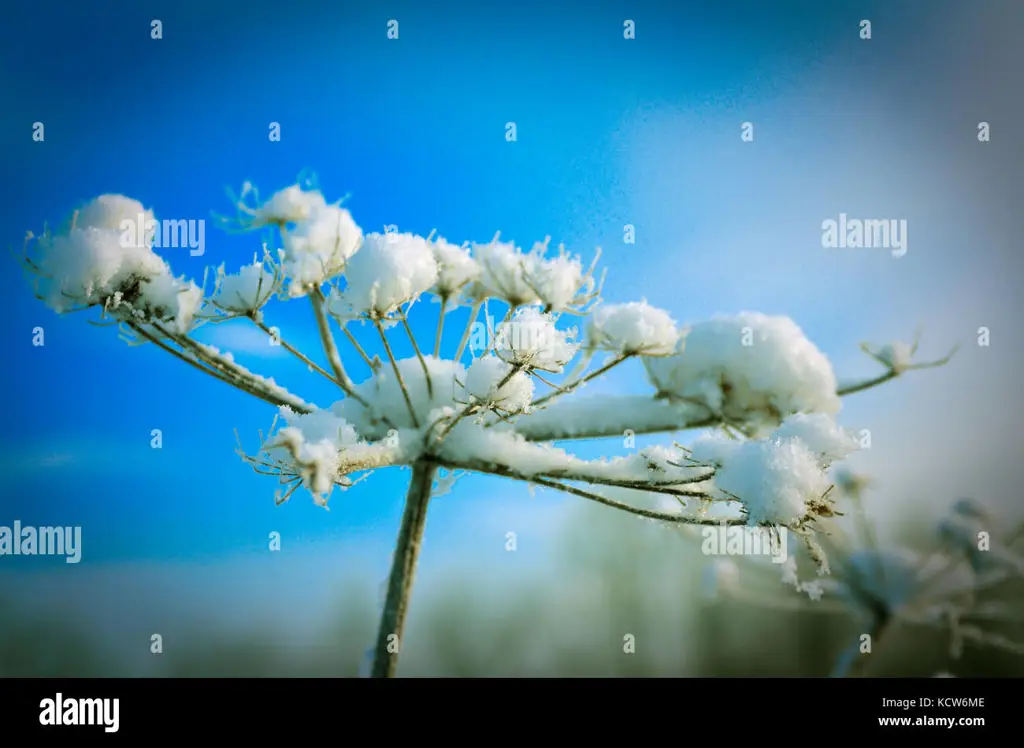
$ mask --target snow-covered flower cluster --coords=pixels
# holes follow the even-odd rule
[[[601,305],[592,313],[588,333],[589,345],[596,349],[607,349],[623,355],[667,356],[677,352],[680,335],[675,322],[667,312],[641,301],[622,304]]]
[[[278,278],[274,268],[270,267],[266,257],[262,259],[254,259],[253,263],[241,267],[237,273],[228,274],[223,264],[218,268],[214,291],[210,297],[211,304],[225,312],[233,314],[249,314],[262,308],[278,291]]]
[[[387,234],[371,233],[366,236],[362,247],[349,263],[345,273],[347,284],[345,290],[336,294],[332,301],[331,312],[342,319],[364,318],[383,321],[404,305],[414,301],[433,287],[438,278],[438,264],[427,240],[412,234]]]
[[[558,329],[554,316],[540,311],[535,307],[527,307],[520,310],[508,321],[499,326],[496,336],[496,352],[500,358],[521,368],[529,368],[547,372],[560,373],[575,356],[581,345],[575,341],[575,330]]]
[[[745,312],[732,316],[721,316],[691,326],[685,337],[685,346],[674,356],[645,359],[649,377],[664,396],[701,404],[712,413],[735,423],[773,427],[787,416],[799,412],[836,414],[840,408],[835,375],[829,361],[805,336],[802,330],[789,318]]]
[[[57,233],[47,232],[35,239],[37,257],[25,257],[35,275],[37,295],[55,311],[63,312],[92,307],[101,307],[110,314],[137,324],[165,323],[172,332],[183,334],[189,330],[202,303],[202,291],[194,283],[174,276],[167,264],[152,248],[155,225],[152,211],[146,210],[141,203],[120,195],[101,195],[88,203],[77,213],[68,228]]]
[[[263,200],[247,182],[228,228],[276,230],[281,244],[233,272],[220,264],[212,293],[175,274],[153,250],[154,215],[136,200],[105,194],[85,205],[64,229],[38,237],[25,259],[40,297],[58,313],[99,306],[139,342],[151,342],[213,378],[277,408],[284,421],[247,460],[258,471],[279,477],[282,502],[302,487],[323,507],[336,488],[349,488],[358,476],[385,467],[413,467],[409,502],[426,501],[442,469],[446,486],[465,471],[489,474],[567,493],[640,516],[681,526],[714,523],[794,529],[824,573],[828,567],[813,535],[818,521],[834,515],[827,470],[857,447],[833,419],[840,409],[839,394],[865,389],[910,369],[916,346],[870,352],[890,369],[886,375],[839,390],[829,361],[791,319],[746,312],[680,328],[670,314],[643,301],[602,305],[603,279],[563,246],[550,253],[548,238],[525,251],[513,242],[457,243],[407,232],[364,233],[341,201],[330,203],[312,182],[299,182]],[[306,401],[191,335],[200,324],[232,319],[253,324],[309,371],[328,380],[341,398],[326,410]],[[271,299],[307,301],[322,356],[305,354],[264,319]],[[644,367],[653,392],[564,403],[574,393],[618,365]],[[974,557],[967,541],[980,519],[963,509],[945,527],[943,536],[979,570],[994,562],[1000,569],[1018,569],[1003,555]],[[677,444],[636,449],[630,441],[638,434],[668,433],[716,425],[743,439],[704,436],[689,449]],[[572,438],[626,437],[629,455],[588,460],[554,444]],[[442,353],[445,319],[465,306],[467,323],[451,358]],[[436,325],[416,326],[409,310],[425,294],[442,302]],[[714,568],[716,591],[736,589],[738,576],[728,562]],[[396,565],[413,560],[419,542],[409,531],[396,553]],[[847,591],[869,589],[857,576],[857,557],[849,557]],[[502,321],[492,330],[491,304],[505,309]],[[482,326],[490,336],[483,345],[467,345]],[[352,331],[356,320],[371,338],[363,345]],[[563,319],[581,316],[583,339]],[[349,373],[352,361],[369,373],[360,381]],[[894,601],[911,593],[867,592]],[[433,349],[416,340],[423,331],[433,335]],[[597,352],[609,353],[604,364],[590,367]],[[639,504],[659,500],[657,510]]]
[[[541,305],[548,311],[559,312],[571,307],[581,307],[594,300],[599,290],[592,273],[584,270],[581,259],[568,255],[562,247],[556,257],[547,257],[548,245],[547,241],[536,243],[530,252],[525,252],[513,243],[501,242],[496,238],[491,243],[473,245],[473,252],[479,271],[466,291],[470,298],[479,300],[493,298],[503,301],[514,307]]]
[[[856,450],[856,442],[824,414],[794,414],[765,439],[737,441],[718,435],[707,435],[697,440],[690,451],[693,460],[718,466],[713,482],[714,490],[723,498],[732,498],[742,502],[750,525],[780,525],[797,529],[816,516],[830,516],[831,505],[826,496],[831,484],[825,472],[833,462],[843,459]]]

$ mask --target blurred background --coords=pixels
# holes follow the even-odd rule
[[[436,231],[453,242],[501,237],[527,246],[549,235],[586,258],[600,245],[609,302],[645,298],[685,323],[747,309],[792,316],[846,379],[880,372],[856,346],[909,338],[922,325],[921,357],[936,358],[961,343],[953,362],[846,398],[840,424],[871,433],[871,446],[850,462],[875,480],[864,500],[885,544],[930,547],[938,521],[955,498],[969,496],[993,508],[1003,526],[1022,517],[1019,367],[1024,359],[1019,234],[1024,10],[1012,0],[913,2],[595,2],[487,4],[183,2],[109,0],[97,7],[43,0],[6,9],[0,56],[5,116],[0,121],[0,166],[11,188],[0,212],[0,237],[17,252],[25,232],[57,224],[87,199],[112,191],[139,199],[161,218],[207,220],[205,255],[163,250],[175,271],[202,281],[204,267],[250,263],[260,239],[217,232],[209,211],[232,211],[223,189],[251,181],[267,196],[311,168],[329,200],[342,198],[364,230]],[[8,426],[0,436],[0,524],[82,526],[82,560],[0,555],[0,675],[356,675],[372,642],[408,473],[380,473],[333,499],[326,513],[300,492],[276,508],[273,480],[254,473],[235,456],[235,428],[251,452],[274,413],[146,348],[131,348],[81,314],[59,317],[35,301],[13,258],[0,278],[7,323],[0,328]],[[825,675],[861,624],[847,615],[792,611],[701,597],[701,542],[580,500],[471,475],[433,502],[399,672],[409,676]],[[952,664],[945,635],[895,631],[870,661],[871,675],[1020,675],[1024,657],[972,648]],[[246,327],[224,325],[199,335],[321,406],[333,395]],[[821,223],[840,215],[908,220],[908,251],[821,248]],[[266,310],[286,340],[315,355],[308,307],[293,301]],[[577,444],[580,454],[614,456],[688,434]],[[587,390],[649,392],[639,369],[622,369]],[[423,302],[414,313],[414,329],[432,336],[437,306]],[[761,598],[793,598],[777,579],[758,583]],[[451,313],[449,335],[457,336],[465,310]],[[623,243],[624,225],[635,226],[636,244]],[[399,39],[387,39],[388,20],[398,20]],[[268,140],[270,123],[280,124],[281,142]],[[635,21],[635,39],[623,38],[624,21]],[[45,330],[45,346],[31,345],[37,326]],[[745,122],[753,123],[753,142],[740,140]],[[635,654],[622,651],[626,634],[635,636]],[[45,140],[32,141],[35,122],[45,125]],[[517,141],[504,139],[508,122],[517,123]],[[980,122],[989,123],[990,141],[978,141]],[[162,431],[162,449],[151,449],[152,430]],[[1018,601],[1013,585],[996,593]]]

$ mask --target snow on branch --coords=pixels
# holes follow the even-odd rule
[[[364,233],[340,200],[330,204],[311,179],[283,188],[264,201],[248,182],[233,200],[237,215],[220,220],[229,231],[276,233],[281,249],[269,250],[272,234],[250,263],[232,271],[217,267],[212,291],[175,274],[154,250],[152,233],[124,231],[125,225],[154,215],[135,199],[106,194],[84,205],[60,231],[28,236],[23,259],[38,297],[58,313],[95,309],[133,336],[130,342],[150,344],[194,369],[277,407],[285,425],[261,439],[256,455],[241,454],[256,471],[276,476],[284,487],[281,501],[302,487],[321,505],[360,474],[387,467],[430,465],[521,480],[644,516],[682,524],[727,523],[789,527],[810,539],[816,521],[832,515],[830,465],[852,451],[852,442],[833,422],[841,407],[840,398],[913,370],[943,363],[913,364],[916,345],[867,351],[888,369],[884,376],[851,385],[838,385],[829,361],[790,318],[743,312],[685,326],[644,300],[605,304],[602,299],[605,276],[597,272],[598,251],[589,264],[546,238],[527,251],[508,241],[454,243],[432,232],[426,238],[410,232]],[[233,355],[195,340],[195,328],[239,318],[248,320],[310,371],[337,387],[338,401],[323,410],[237,363]],[[600,460],[584,460],[549,442],[598,437],[623,437],[722,426],[739,440],[702,438],[691,449],[674,443]],[[276,304],[298,299],[308,304],[325,366],[281,337],[268,322]],[[639,366],[645,374],[651,393],[577,398],[587,386],[621,365]],[[469,307],[466,328],[444,346],[444,318],[455,308]],[[411,311],[424,296],[441,302],[436,319],[421,326]],[[345,360],[350,354],[367,363],[370,373],[363,381],[352,380]],[[673,512],[643,508],[644,501],[669,502]],[[493,329],[488,310],[492,305],[505,313]],[[413,357],[399,357],[398,343],[412,346]],[[732,511],[711,518],[709,506]]]

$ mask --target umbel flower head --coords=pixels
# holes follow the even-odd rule
[[[827,359],[791,319],[746,312],[682,326],[667,312],[643,300],[603,303],[603,275],[595,272],[599,251],[590,264],[546,239],[525,252],[513,242],[460,242],[409,231],[364,232],[342,201],[328,202],[312,178],[301,178],[263,201],[248,182],[234,201],[237,216],[221,219],[230,230],[271,234],[250,264],[217,267],[212,291],[176,275],[152,247],[152,212],[125,196],[105,195],[87,204],[60,231],[29,238],[25,260],[40,298],[58,313],[99,307],[133,344],[150,344],[206,375],[276,409],[278,418],[253,455],[239,451],[254,470],[278,478],[280,503],[302,488],[321,506],[378,469],[411,469],[405,524],[395,556],[396,596],[409,594],[403,579],[414,564],[427,498],[467,472],[485,474],[563,493],[676,527],[715,524],[793,530],[803,541],[823,574],[829,567],[817,537],[820,524],[836,515],[829,470],[857,447],[836,422],[841,396],[928,365],[877,355],[889,373],[875,379],[840,387]],[[325,385],[325,408],[299,396],[193,335],[200,324],[230,321],[252,325]],[[572,452],[573,441],[682,432],[698,428],[722,430],[686,446],[673,442],[597,459]],[[309,355],[273,326],[277,302],[302,303],[320,352]],[[635,366],[649,392],[578,397],[581,391],[619,367]],[[426,295],[441,302],[436,319],[421,327],[409,312]],[[381,626],[399,624],[404,603],[389,597]],[[463,330],[454,337],[444,324],[464,309]],[[392,654],[378,650],[378,662],[393,663]],[[484,345],[468,345],[482,328]]]

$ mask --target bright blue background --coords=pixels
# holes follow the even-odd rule
[[[868,47],[857,36],[858,19],[870,16],[878,30],[914,18],[914,2],[774,2],[471,3],[275,3],[179,2],[25,3],[6,9],[0,36],[0,70],[4,80],[3,169],[8,176],[0,236],[16,248],[24,231],[59,222],[84,200],[108,191],[137,198],[166,218],[210,218],[210,212],[231,210],[223,189],[250,180],[267,196],[311,167],[329,200],[351,193],[347,206],[366,231],[392,224],[424,235],[433,229],[453,241],[488,240],[496,230],[526,246],[548,234],[586,256],[602,245],[612,301],[646,297],[685,321],[749,305],[741,296],[766,270],[754,264],[729,269],[737,290],[717,288],[672,264],[692,239],[743,221],[742,195],[772,186],[754,181],[759,155],[718,168],[699,160],[705,149],[736,143],[741,120],[766,122],[763,150],[786,140],[787,118],[770,119],[767,107],[830,56],[846,58],[836,74],[857,76],[872,54],[897,54],[902,44],[880,31]],[[152,350],[127,348],[112,330],[88,326],[82,314],[60,318],[34,301],[11,259],[0,292],[11,306],[2,329],[7,425],[0,438],[9,469],[0,497],[0,521],[84,526],[87,561],[197,559],[265,548],[269,530],[296,541],[373,537],[388,543],[396,528],[406,474],[393,470],[334,498],[327,514],[299,493],[284,507],[273,506],[274,481],[254,475],[233,455],[235,427],[250,449],[273,411]],[[637,145],[625,124],[664,106],[691,114],[692,130],[678,135],[677,150],[693,155],[693,168],[708,189],[665,196],[651,211],[673,218],[672,239],[629,211],[636,184],[628,168]],[[782,291],[775,297],[758,296],[770,312],[793,313],[812,339],[848,349],[872,317],[806,313],[815,300]],[[165,250],[175,270],[201,280],[204,266],[250,262],[260,239],[223,235],[209,222],[205,257]],[[245,357],[241,359],[323,406],[333,399],[315,378],[286,360]],[[311,346],[309,308],[296,301],[268,314],[302,348]],[[478,479],[458,485],[450,501],[481,501]],[[457,514],[440,514],[430,529],[437,537],[456,533]],[[435,306],[419,306],[416,326],[432,341]],[[637,223],[637,245],[622,244],[623,223]],[[30,347],[34,326],[46,328],[45,348]],[[806,100],[804,115],[841,117]],[[620,390],[643,387],[635,373],[617,380]],[[163,450],[149,449],[150,429],[163,430]],[[45,143],[30,140],[34,121],[45,123]],[[400,40],[387,40],[386,22],[400,20]],[[625,18],[636,21],[636,41],[621,36]],[[163,21],[163,40],[148,36],[153,17]],[[507,121],[517,122],[518,143],[504,141]],[[281,142],[267,140],[269,122],[281,123]],[[22,569],[61,561],[21,559]],[[366,373],[343,345],[357,379]]]

